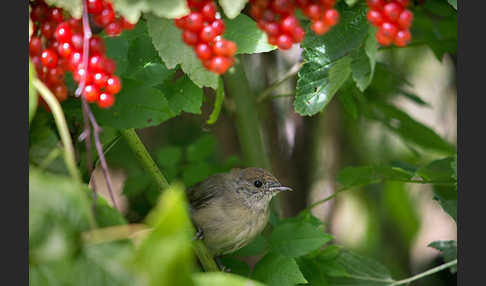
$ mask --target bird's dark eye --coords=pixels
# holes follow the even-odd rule
[[[255,187],[260,188],[263,184],[260,180],[256,180],[254,183]]]

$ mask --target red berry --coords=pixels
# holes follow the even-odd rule
[[[380,12],[376,10],[369,10],[367,14],[367,18],[369,22],[376,26],[380,26],[383,22],[384,20],[382,15],[381,12]]]
[[[325,24],[329,26],[333,26],[337,24],[339,22],[340,16],[337,10],[333,9],[329,9],[324,12],[323,20]]]
[[[70,43],[69,42],[65,42],[65,43],[60,44],[57,49],[59,55],[64,58],[69,58],[73,50],[73,49]]]
[[[311,0],[296,0],[297,5],[302,8],[303,7],[305,7],[309,5],[309,1]]]
[[[81,33],[82,31],[82,24],[80,19],[79,19],[72,18],[67,21],[73,33]]]
[[[196,55],[199,59],[204,60],[210,59],[212,57],[212,53],[211,49],[208,44],[204,43],[199,43],[195,48]],[[215,43],[215,44],[216,45],[218,42]],[[214,50],[214,45],[213,48]]]
[[[34,21],[43,22],[45,18],[46,19],[48,11],[48,8],[46,4],[42,2],[36,2],[36,6],[32,8],[31,15],[32,20]]]
[[[413,20],[413,14],[411,11],[407,10],[403,10],[403,11],[400,15],[397,22],[398,26],[402,29],[407,29],[410,27]]]
[[[71,71],[75,71],[82,62],[82,54],[79,52],[73,52],[70,57],[69,60],[69,68]]]
[[[47,83],[50,85],[56,85],[60,84],[64,82],[64,77],[65,73],[63,69],[59,66],[48,70],[47,79]]]
[[[44,66],[48,68],[52,68],[56,67],[58,58],[57,53],[50,49],[47,49],[43,51],[41,55],[41,60]]]
[[[302,41],[303,40],[305,35],[305,31],[299,25],[293,32],[292,34],[291,32],[292,39],[294,43],[298,43]]]
[[[62,9],[58,8],[52,8],[49,12],[49,20],[56,22],[62,22],[64,19]]]
[[[276,14],[270,10],[264,10],[264,11],[262,15],[262,19],[266,21],[272,22],[276,20]]]
[[[396,46],[401,47],[405,46],[409,43],[411,39],[411,35],[409,31],[410,30],[402,30],[397,33],[394,39],[394,42]]]
[[[91,55],[92,54],[104,54],[105,52],[105,45],[103,39],[99,36],[96,35],[90,38],[89,46]]]
[[[119,92],[121,88],[121,82],[119,78],[115,75],[113,75],[107,79],[105,90],[111,94],[115,94]]]
[[[213,52],[218,56],[222,56],[231,57],[236,53],[237,48],[235,43],[231,41],[223,40],[215,42],[212,48]]]
[[[113,60],[108,58],[104,58],[104,68],[107,74],[114,74],[116,69],[116,62]]]
[[[67,22],[63,22],[58,25],[56,29],[55,34],[56,39],[60,42],[68,42],[70,41],[72,37],[72,33],[71,28],[70,28],[68,23]]]
[[[104,59],[102,56],[98,55],[94,55],[89,58],[88,67],[89,70],[95,72],[101,72],[105,71],[104,63]]]
[[[326,33],[330,30],[330,26],[326,25],[323,21],[319,20],[320,21],[316,21],[311,24],[311,30],[315,32],[318,35],[322,35]]]
[[[213,57],[210,63],[210,70],[218,74],[222,74],[230,67],[231,63],[229,59],[225,57],[219,56]]]
[[[44,22],[41,27],[41,31],[42,35],[48,39],[52,39],[54,36],[54,34],[57,24],[56,22],[48,21],[46,22]]]
[[[269,36],[268,39],[268,43],[272,45],[277,46],[278,42],[278,37],[276,36]]]
[[[382,34],[388,37],[393,39],[397,33],[398,32],[398,28],[394,25],[388,22],[384,22],[380,27],[379,30]]]
[[[63,84],[55,86],[53,92],[55,96],[58,100],[60,102],[61,102],[67,99],[68,95],[68,91],[67,87]]]
[[[203,7],[202,6],[201,13],[205,21],[211,22],[215,19],[216,13],[216,7],[214,3],[215,2],[207,2]]]
[[[337,0],[320,0],[320,3],[328,9],[332,8],[335,5],[336,1]]]
[[[101,26],[105,26],[114,21],[115,19],[115,14],[113,9],[111,5],[107,5],[100,13],[97,18],[98,21]]]
[[[100,94],[97,102],[98,106],[102,108],[107,108],[111,107],[114,103],[115,99],[114,95],[111,94],[106,92],[104,92]]]
[[[195,33],[188,30],[184,30],[182,34],[182,38],[184,42],[188,45],[192,46],[198,43],[198,35]]]
[[[39,55],[42,51],[42,42],[41,38],[36,36],[32,36],[30,40],[29,47],[29,51],[31,55]]]
[[[408,6],[409,2],[409,0],[395,0],[395,2],[399,4],[403,7],[404,7],[404,8]]]
[[[394,2],[388,2],[383,8],[383,12],[386,18],[387,17],[390,21],[394,22],[397,21],[403,9],[400,5]]]
[[[201,8],[201,6],[207,1],[203,0],[188,0],[187,3],[190,8]]]
[[[218,34],[217,33],[212,27],[213,26],[206,25],[208,26],[204,26],[204,28],[200,31],[199,35],[199,39],[204,42],[209,42],[215,38]]]
[[[385,4],[385,1],[383,0],[367,0],[367,3],[370,8],[378,10],[381,10]]]
[[[132,23],[128,21],[123,17],[121,17],[121,20],[120,20],[122,28],[125,30],[131,30],[135,28],[136,24],[137,23]]]
[[[101,89],[101,88],[105,88],[107,83],[108,77],[106,74],[99,72],[98,72],[93,75],[93,82],[97,87]]]
[[[225,30],[225,26],[224,22],[220,19],[216,19],[211,23],[211,27],[216,31],[217,35],[221,35],[223,34]]]
[[[273,1],[272,2],[272,10],[279,14],[293,14],[294,10],[294,6],[291,0],[275,0]]]
[[[284,18],[281,23],[280,26],[282,30],[288,33],[292,33],[295,29],[295,28],[299,26],[299,23],[297,19],[293,16],[288,16]]]
[[[183,17],[174,19],[174,22],[175,26],[181,29],[185,29],[185,26],[187,17],[185,16]]]
[[[83,96],[89,104],[97,101],[99,97],[99,92],[100,94],[99,88],[94,85],[86,85],[83,91]]]
[[[305,16],[306,15],[313,20],[317,20],[320,18],[321,14],[321,9],[319,5],[315,4],[312,4],[308,6],[307,7],[304,11]]]
[[[82,51],[83,47],[83,40],[84,38],[82,34],[80,33],[76,33],[72,35],[71,39],[72,47],[77,51]]]
[[[87,0],[88,9],[88,13],[93,14],[99,14],[103,9],[103,0]]]
[[[116,36],[120,35],[122,31],[122,27],[120,22],[118,21],[114,21],[105,26],[105,30],[104,28],[105,33],[109,36]]]
[[[204,24],[203,20],[203,16],[199,13],[195,12],[193,12],[189,14],[186,19],[185,29],[186,29],[193,32],[198,32],[202,29]]]
[[[377,31],[375,36],[378,43],[383,46],[387,46],[391,44],[393,40],[393,38],[388,36],[383,33],[381,29]]]
[[[251,5],[250,10],[250,14],[254,19],[258,19],[262,17],[263,13],[264,10],[258,6],[254,5]]]
[[[88,74],[85,68],[81,67],[81,64],[75,71],[73,74],[73,77],[75,81],[80,83],[82,80],[84,76],[85,78],[85,83],[88,84],[90,83],[89,80]]]
[[[277,45],[280,49],[285,50],[290,49],[292,46],[293,42],[291,37],[285,34],[281,34],[277,39]]]
[[[268,36],[278,36],[280,33],[280,28],[278,24],[274,22],[267,22],[264,27],[264,31],[266,32]]]

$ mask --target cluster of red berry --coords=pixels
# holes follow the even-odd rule
[[[114,95],[121,90],[121,81],[114,73],[117,67],[113,60],[105,57],[105,48],[103,38],[94,35],[89,42],[89,57],[87,69],[83,64],[83,47],[84,35],[81,19],[70,18],[66,20],[62,9],[54,7],[49,7],[42,1],[31,2],[31,18],[34,24],[34,29],[29,44],[29,51],[32,62],[35,67],[38,76],[50,89],[60,102],[67,99],[68,91],[64,81],[66,71],[73,72],[73,78],[79,84],[86,75],[83,95],[89,103],[97,102],[100,107],[105,108],[111,107],[115,100]],[[133,28],[133,25],[124,27]],[[93,4],[96,1],[88,1]]]
[[[217,74],[222,74],[234,64],[234,54],[236,53],[237,47],[235,43],[231,41],[223,39],[221,35],[225,32],[225,23],[217,16],[217,7],[212,0],[188,0],[187,3],[191,10],[190,14],[174,20],[175,26],[183,30],[182,39],[187,45],[192,46],[197,56],[202,62],[205,68]]]
[[[311,28],[316,34],[321,35],[327,33],[332,27],[338,23],[340,17],[338,12],[333,8],[335,4],[336,0],[321,0],[317,1],[309,0],[275,0],[250,0],[251,5],[250,12],[251,16],[257,21],[258,27],[267,34],[268,42],[279,47],[279,49],[286,50],[291,48],[292,44],[301,42],[305,35],[305,33],[296,17],[294,15],[296,6],[301,9],[304,15],[309,18],[312,22]]]
[[[113,7],[111,3],[104,0],[87,0],[88,12],[94,17],[92,17],[94,24],[104,28],[105,33],[110,36],[118,36],[124,30],[129,30],[134,28],[136,25],[129,22],[123,17],[116,17]]]
[[[411,34],[409,30],[411,26],[413,18],[413,14],[410,10],[406,9],[409,1],[407,0],[367,0],[367,3],[370,9],[367,14],[367,18],[369,22],[378,28],[376,35],[377,42],[385,47],[393,43],[397,46],[400,47],[406,46],[411,40]]]

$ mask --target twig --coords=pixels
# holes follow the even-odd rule
[[[82,106],[84,126],[84,130],[79,137],[79,141],[85,141],[86,150],[87,162],[88,171],[90,175],[92,183],[93,203],[93,213],[97,214],[96,213],[96,206],[97,196],[96,185],[94,176],[91,176],[93,169],[93,165],[91,151],[91,133],[90,122],[89,122],[87,109],[89,109],[89,107],[84,97],[81,97],[82,102]]]
[[[431,269],[416,275],[409,278],[397,281],[391,284],[390,286],[394,286],[406,284],[410,284],[409,283],[422,278],[426,276],[430,275],[448,268],[452,266],[457,265],[457,259],[456,259],[444,264],[443,264]]]
[[[289,71],[279,80],[273,83],[267,88],[263,91],[260,94],[257,98],[257,103],[261,102],[267,98],[279,85],[296,75],[304,63],[305,62],[299,62],[301,63],[297,63],[289,69]]]
[[[85,73],[82,75],[80,84],[76,90],[75,93],[76,97],[79,97],[81,95],[84,88],[85,87],[87,71],[88,67],[89,51],[89,42],[92,35],[91,28],[89,22],[87,7],[87,0],[83,0],[83,13],[82,17],[83,31],[84,35],[83,36],[83,68],[85,69]]]

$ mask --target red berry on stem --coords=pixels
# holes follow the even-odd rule
[[[103,108],[107,108],[111,107],[114,103],[115,99],[114,95],[111,94],[106,92],[104,92],[100,94],[97,102],[99,107]]]
[[[63,22],[58,25],[56,29],[55,34],[56,39],[60,42],[67,42],[71,40],[72,36],[72,31],[68,23],[67,22]]]
[[[407,10],[403,10],[403,11],[400,15],[397,22],[398,26],[402,29],[407,29],[410,27],[413,20],[413,14],[411,11]]]
[[[294,6],[291,0],[275,0],[273,1],[272,2],[272,11],[273,9],[276,13],[283,14],[293,14],[294,10]]]
[[[212,57],[212,53],[211,49],[208,44],[204,43],[201,43],[197,45],[195,49],[196,54],[199,59],[204,60],[210,59]],[[216,45],[218,42],[215,43],[215,44]],[[214,50],[214,45],[213,48]]]
[[[404,7],[404,8],[408,6],[409,2],[409,0],[395,0],[395,2],[399,4],[403,7]]]
[[[62,9],[58,8],[52,8],[54,9],[50,9],[49,14],[49,20],[56,22],[62,22],[64,19]]]
[[[181,29],[185,29],[185,26],[187,17],[185,16],[183,17],[174,19],[174,22],[175,26]]]
[[[103,9],[103,0],[87,0],[88,9],[88,13],[93,14],[99,14]]]
[[[103,40],[100,36],[94,35],[96,36],[92,36],[89,43],[90,53],[91,54],[104,54],[105,52],[105,45]]]
[[[120,35],[122,31],[122,27],[120,22],[119,21],[115,21],[113,22],[112,22],[107,25],[106,26],[104,30],[107,35],[110,36],[116,36]]]
[[[281,23],[280,26],[282,30],[288,33],[292,33],[295,29],[295,28],[299,26],[299,23],[297,19],[293,16],[288,16],[284,18]]]
[[[330,26],[326,25],[323,21],[319,20],[320,21],[316,21],[311,24],[311,30],[315,32],[318,35],[322,35],[326,33],[330,30]]]
[[[210,63],[210,70],[218,74],[223,74],[230,66],[231,62],[225,57],[219,56],[213,57]]]
[[[62,55],[60,56],[67,59],[68,58],[69,58],[73,50],[73,49],[70,43],[68,42],[66,42],[59,45],[57,50],[58,50],[59,55]]]
[[[56,67],[58,58],[57,53],[50,49],[47,49],[43,51],[41,55],[41,60],[44,66],[48,68],[52,68]]]
[[[70,57],[69,60],[69,68],[71,71],[75,71],[82,62],[82,54],[79,52],[73,52]]]
[[[107,5],[101,12],[99,15],[98,19],[97,19],[101,25],[101,26],[105,26],[114,21],[115,19],[115,14],[113,9],[111,5]]]
[[[382,9],[385,4],[385,1],[383,0],[366,0],[369,7],[373,9],[380,10]]]
[[[203,17],[200,13],[194,12],[193,12],[189,14],[186,19],[185,29],[190,30],[188,31],[196,32],[200,31],[203,27],[204,23],[203,21]]]
[[[77,51],[82,51],[83,47],[83,35],[80,33],[76,33],[72,35],[71,39],[72,47]]]
[[[211,25],[218,35],[219,35],[223,34],[225,30],[225,26],[224,22],[220,19],[215,19],[211,24]]]
[[[278,37],[276,36],[269,36],[268,39],[268,43],[272,45],[277,46],[278,44]]]
[[[200,31],[199,35],[199,39],[204,42],[209,42],[215,38],[218,34],[217,33],[212,27],[212,26],[207,25]]]
[[[397,21],[400,15],[400,14],[403,10],[403,8],[398,4],[394,2],[390,2],[383,7],[383,12],[386,17],[391,21],[393,22]]]
[[[379,30],[382,34],[388,37],[393,39],[397,33],[398,32],[398,28],[394,25],[388,22],[384,22],[380,27]]]
[[[105,88],[107,83],[108,77],[106,74],[99,72],[98,72],[93,75],[93,82],[97,87],[101,89],[101,88]]]
[[[56,85],[60,84],[64,82],[64,77],[65,73],[63,69],[59,66],[48,70],[47,79],[47,83],[50,85]]]
[[[63,84],[55,86],[53,92],[56,98],[61,102],[67,99],[68,95],[68,91],[67,87]]]
[[[204,19],[205,20],[209,22],[213,21],[215,19],[216,13],[216,7],[214,3],[215,2],[208,2],[202,7],[201,12],[201,13]]]
[[[337,24],[339,22],[340,16],[337,10],[333,9],[329,9],[324,12],[323,20],[325,24],[329,26],[333,26]]]
[[[304,11],[305,16],[306,15],[313,20],[317,20],[320,18],[321,14],[321,9],[319,5],[315,4],[312,4],[308,6],[307,7]]]
[[[264,27],[264,31],[266,32],[268,36],[278,36],[280,33],[280,28],[278,24],[274,22],[267,22]]]
[[[198,43],[198,35],[195,33],[188,30],[184,30],[182,34],[182,38],[184,42],[188,45],[192,46]]]
[[[277,39],[277,45],[280,49],[285,50],[290,49],[292,46],[293,42],[291,37],[285,34],[281,34]]]
[[[94,55],[89,58],[88,67],[89,70],[95,72],[101,72],[105,71],[104,63],[104,59],[102,56],[98,55]]]
[[[86,100],[87,102],[92,103],[97,101],[100,93],[99,88],[94,85],[86,85],[83,91],[83,96]]]
[[[293,32],[292,34],[291,32],[292,39],[294,43],[298,43],[302,41],[303,40],[305,35],[305,31],[299,25]]]
[[[123,29],[126,30],[131,30],[135,28],[136,24],[137,23],[132,23],[128,21],[123,17],[122,16],[120,22]]]
[[[41,31],[42,35],[48,39],[52,39],[54,36],[55,31],[57,24],[56,22],[48,21],[46,22],[44,22],[41,27]]]
[[[388,36],[383,33],[381,29],[376,32],[375,36],[378,43],[383,46],[387,46],[391,44],[393,40],[393,38]]]
[[[105,90],[111,94],[115,94],[119,92],[121,88],[121,82],[119,78],[115,75],[111,75],[107,80]]]
[[[46,4],[42,2],[38,3],[36,3],[36,6],[32,8],[31,15],[32,20],[35,21],[41,22],[45,20],[43,19],[46,19],[48,11],[48,8]]]
[[[31,55],[39,55],[42,51],[42,42],[41,38],[36,36],[32,36],[30,40],[29,47],[29,51]]]
[[[82,32],[82,24],[80,19],[79,19],[72,18],[67,21],[69,25],[70,26],[73,33],[78,33]]]
[[[409,31],[410,30],[400,30],[396,35],[394,39],[394,42],[396,46],[401,47],[405,46],[409,43],[411,39],[411,35]]]
[[[380,12],[376,10],[369,10],[367,14],[367,20],[371,23],[376,26],[379,26],[383,23],[384,19],[381,13],[382,12]]]

